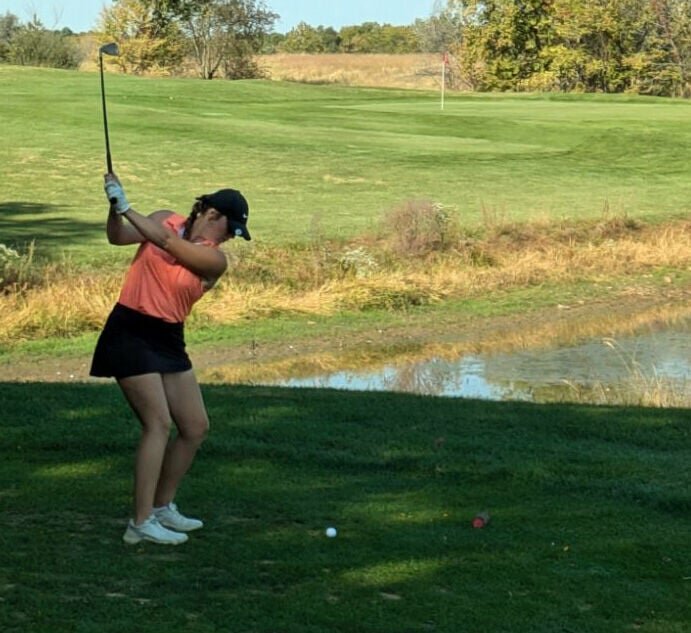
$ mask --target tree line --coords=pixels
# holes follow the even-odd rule
[[[437,37],[438,42],[453,54],[452,79],[461,86],[480,91],[503,90],[531,90],[609,92],[629,92],[648,95],[691,96],[691,0],[447,0],[437,2],[434,14],[427,25],[429,37]]]
[[[67,69],[73,69],[78,67],[82,60],[82,52],[73,37],[73,33],[69,29],[55,30],[46,29],[40,20],[34,16],[27,24],[22,24],[17,16],[8,12],[0,17],[0,62],[18,65],[45,66]]]
[[[191,59],[200,77],[207,79],[223,76],[229,79],[259,77],[263,73],[255,58],[261,53],[445,53],[449,62],[446,77],[450,87],[483,91],[538,91],[629,92],[649,95],[691,96],[691,0],[437,0],[430,16],[403,27],[371,22],[336,29],[326,26],[312,26],[302,22],[285,34],[275,33],[274,25],[279,16],[262,0],[114,0],[110,7],[104,8],[96,30],[105,41],[119,41],[123,55],[113,61],[125,72],[138,74],[156,72],[168,74],[179,72]],[[19,64],[77,67],[80,53],[69,31],[47,31],[36,18],[24,26],[10,13],[0,17],[0,61]]]
[[[319,26],[315,27],[303,22],[301,22],[285,34],[274,33],[269,35],[264,46],[264,52],[307,53],[315,54],[322,53],[383,53],[392,54],[424,52],[415,26],[397,26],[372,22],[365,22],[359,25],[345,26],[337,30],[332,27]]]

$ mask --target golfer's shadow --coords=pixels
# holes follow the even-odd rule
[[[55,248],[85,240],[93,240],[98,234],[103,232],[103,222],[86,222],[70,216],[66,211],[64,215],[59,215],[61,207],[57,205],[43,204],[21,201],[5,201],[0,203],[0,243],[12,248],[22,249],[33,242],[42,250],[50,251]]]

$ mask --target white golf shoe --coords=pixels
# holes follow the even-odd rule
[[[154,509],[154,515],[158,520],[160,524],[178,532],[188,532],[199,529],[203,527],[203,522],[198,519],[186,517],[179,512],[176,504],[171,502],[165,506]]]
[[[129,521],[127,528],[123,537],[124,542],[131,545],[137,544],[143,541],[147,541],[159,544],[176,545],[184,543],[188,540],[188,536],[182,533],[167,529],[161,525],[155,515],[151,515],[148,519],[136,526],[133,520]]]

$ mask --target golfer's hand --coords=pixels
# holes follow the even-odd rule
[[[119,214],[123,214],[130,209],[130,206],[122,186],[114,174],[106,174],[104,178],[105,182],[104,187],[105,192],[113,210]]]

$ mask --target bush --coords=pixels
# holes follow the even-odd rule
[[[231,80],[250,79],[267,79],[267,71],[259,65],[251,55],[239,55],[230,58],[225,61],[223,65],[224,77]]]
[[[4,244],[0,242],[0,292],[16,290],[31,282],[34,247],[32,243],[26,253],[22,254],[16,250],[8,247]]]
[[[102,13],[99,27],[102,34],[100,44],[116,40],[120,45],[120,55],[113,58],[107,58],[106,63],[117,67],[124,73],[137,75],[148,74],[163,76],[176,73],[181,66],[188,46],[178,24],[169,20],[162,21],[157,18],[153,3],[140,0],[121,0],[110,8],[106,8]]]
[[[357,278],[366,278],[379,269],[379,264],[373,255],[363,247],[350,248],[341,254],[338,261],[341,269],[345,275],[351,275]]]
[[[422,256],[446,250],[454,244],[459,232],[456,219],[444,205],[427,200],[413,200],[405,203],[389,212],[384,219],[384,230],[388,235],[392,249],[400,256]]]
[[[18,17],[7,11],[3,16],[0,16],[0,61],[6,61],[9,54],[10,46],[10,42],[15,33],[19,30],[20,26]]]
[[[14,32],[9,43],[6,58],[9,63],[18,65],[51,67],[65,69],[77,69],[82,60],[82,54],[77,44],[70,36],[60,32],[56,32],[45,30],[37,19],[25,26],[21,27]]]

